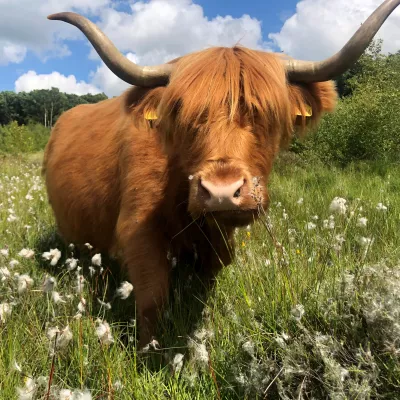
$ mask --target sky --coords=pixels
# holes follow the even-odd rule
[[[99,58],[83,34],[76,28],[60,21],[50,21],[45,18],[48,14],[65,11],[74,11],[86,16],[98,25],[111,39],[119,50],[129,59],[141,65],[152,65],[161,63],[190,52],[213,46],[232,46],[239,43],[250,48],[282,52],[299,59],[320,60],[329,56],[340,49],[369,15],[380,5],[383,0],[282,0],[278,1],[244,0],[149,0],[145,1],[127,0],[0,0],[0,90],[29,91],[36,89],[57,87],[64,92],[80,94],[105,92],[108,96],[118,95],[129,86],[113,75]],[[400,49],[400,6],[387,20],[376,36],[384,40],[383,51],[394,52]]]

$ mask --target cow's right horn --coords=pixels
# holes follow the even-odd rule
[[[335,78],[350,68],[359,58],[365,50],[379,29],[388,17],[396,8],[400,4],[400,0],[385,0],[362,25],[341,50],[326,60],[316,62],[291,59],[286,59],[284,62],[288,77],[290,81],[301,82],[311,82],[326,81]]]
[[[127,59],[124,55],[120,53],[110,40],[96,25],[86,18],[76,13],[69,12],[60,13],[49,15],[47,19],[54,20],[60,20],[72,24],[82,31],[92,44],[99,55],[111,71],[121,79],[130,84],[143,87],[152,87],[166,85],[168,81],[173,68],[173,64],[163,64],[156,66],[139,66]]]

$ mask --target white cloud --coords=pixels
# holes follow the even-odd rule
[[[58,72],[53,72],[50,74],[38,74],[34,71],[29,71],[18,78],[18,79],[15,83],[15,92],[29,92],[36,89],[50,89],[53,87],[59,88],[61,92],[71,93],[79,95],[88,94],[86,93],[96,94],[101,92],[97,87],[89,83],[82,81],[78,82],[74,75],[67,76],[63,75]]]
[[[71,39],[84,38],[75,28],[64,23],[51,21],[47,20],[47,15],[53,13],[57,12],[74,10],[80,12],[94,14],[98,13],[101,9],[111,4],[111,0],[44,0],[40,1],[24,0],[0,0],[0,62],[3,66],[9,63],[19,63],[24,59],[28,50],[33,51],[44,60],[51,56],[59,57],[70,54],[66,45],[62,43],[62,39]]]
[[[280,32],[269,35],[269,38],[287,54],[300,59],[319,60],[330,56],[340,49],[377,7],[381,4],[383,0],[329,0],[304,0],[297,4],[296,13],[285,22]],[[383,51],[388,52],[394,52],[400,49],[400,8],[392,13],[375,36],[384,40]]]

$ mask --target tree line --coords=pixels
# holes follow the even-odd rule
[[[52,127],[58,118],[63,112],[80,104],[96,103],[108,98],[104,93],[94,95],[90,94],[81,95],[69,94],[61,92],[58,88],[53,88],[49,90],[44,89],[25,92],[16,93],[12,91],[6,91],[0,92],[0,125],[7,125],[14,121],[21,125],[27,125],[31,123],[39,123],[46,127]]]

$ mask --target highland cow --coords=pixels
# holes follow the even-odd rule
[[[222,266],[230,264],[234,256],[233,232],[236,227],[251,224],[268,205],[267,181],[275,158],[280,149],[288,143],[295,128],[301,131],[316,124],[323,113],[333,111],[337,98],[334,82],[330,80],[347,70],[360,57],[381,25],[400,2],[396,0],[387,0],[377,9],[338,53],[322,62],[299,61],[276,54],[252,50],[238,46],[232,48],[216,47],[193,53],[159,66],[141,67],[127,60],[94,24],[78,14],[64,13],[52,15],[48,19],[65,21],[76,26],[86,35],[109,68],[119,77],[134,86],[120,96],[92,105],[80,105],[64,113],[56,123],[46,148],[43,168],[49,200],[54,212],[59,231],[66,241],[81,244],[88,242],[104,252],[116,255],[126,270],[134,288],[139,317],[141,345],[148,343],[155,333],[158,308],[167,302],[171,269],[167,254],[179,255],[197,248],[205,280],[211,280]]]

